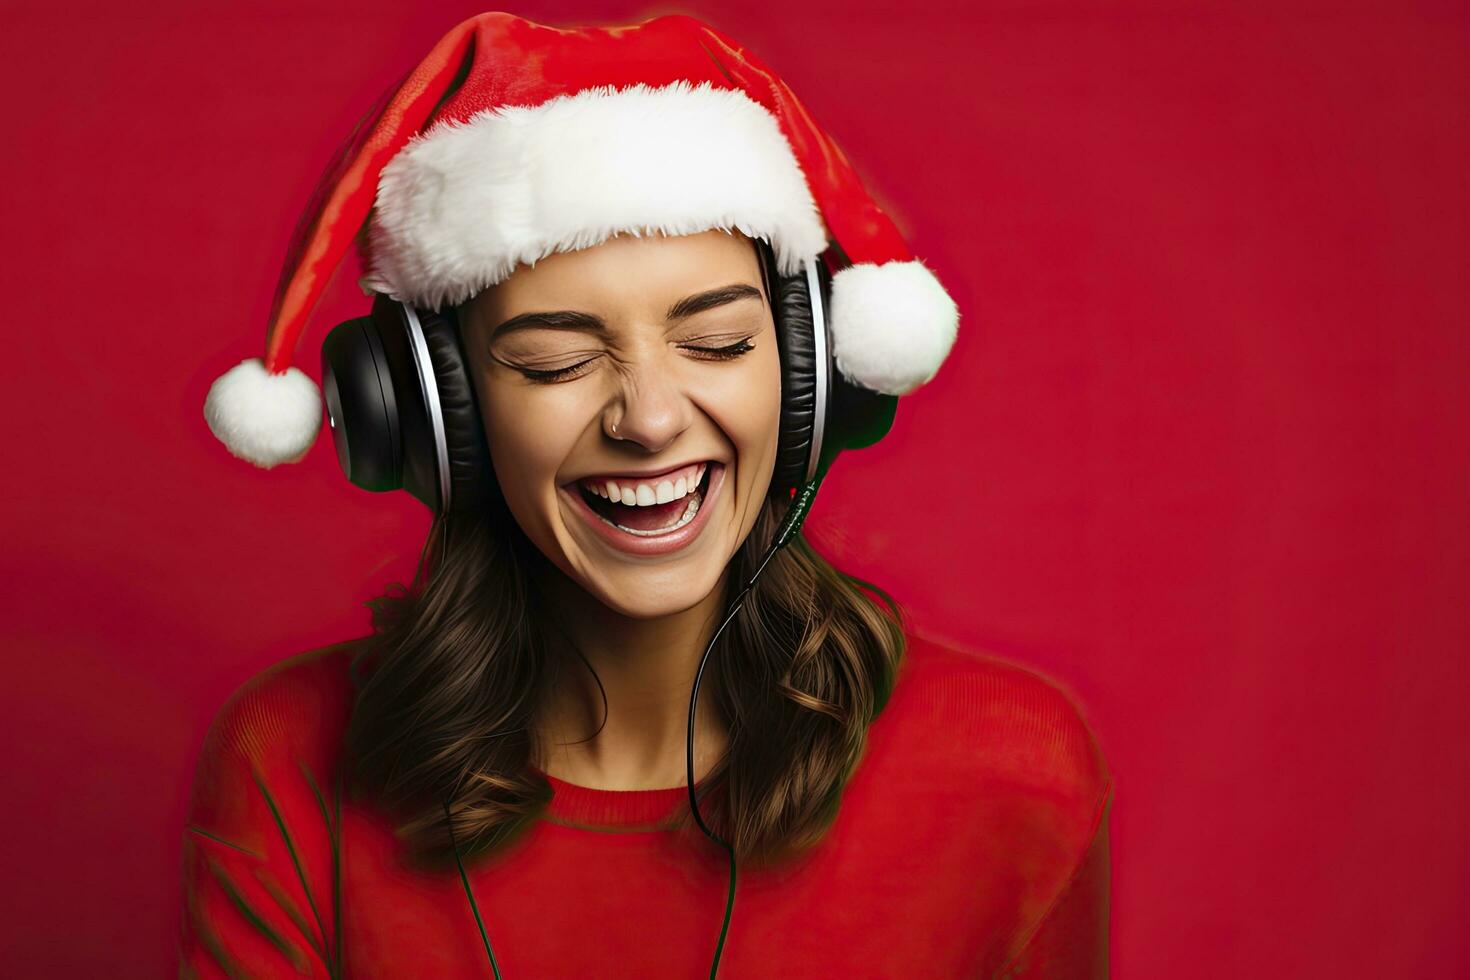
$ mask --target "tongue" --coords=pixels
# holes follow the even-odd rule
[[[611,505],[611,521],[634,530],[645,531],[661,529],[675,524],[683,514],[689,503],[688,496],[667,503],[643,507],[615,504]]]

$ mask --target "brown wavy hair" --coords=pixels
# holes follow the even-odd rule
[[[481,514],[436,519],[413,580],[369,601],[373,626],[353,664],[358,689],[345,743],[349,788],[387,811],[412,860],[441,868],[453,860],[451,829],[463,857],[496,850],[516,838],[538,818],[554,792],[535,764],[534,714],[556,672],[549,665],[543,609],[531,574],[532,562],[545,561],[498,495]],[[904,612],[881,588],[836,570],[799,534],[774,556],[710,655],[705,680],[730,730],[726,752],[699,784],[701,817],[743,864],[761,865],[794,856],[819,841],[835,819],[844,786],[863,755],[868,727],[889,700],[905,648]],[[751,576],[786,511],[787,502],[771,496],[729,566],[727,601]],[[688,831],[693,822],[686,800],[670,825]]]

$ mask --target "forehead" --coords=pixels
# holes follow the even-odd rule
[[[738,283],[761,287],[760,262],[752,241],[743,235],[715,230],[684,236],[649,235],[640,237],[621,235],[587,249],[553,254],[531,266],[523,265],[504,281],[483,293],[472,302],[486,312],[504,317],[535,309],[584,309],[615,315],[621,310],[641,314],[656,308],[660,314],[685,295]]]

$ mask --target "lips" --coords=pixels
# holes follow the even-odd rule
[[[571,508],[602,541],[617,551],[637,556],[655,556],[678,551],[693,542],[708,522],[709,516],[719,501],[726,469],[722,463],[710,461],[693,467],[679,467],[661,474],[633,479],[614,477],[579,481],[559,488]],[[666,479],[669,474],[680,474],[683,484],[677,497]],[[703,469],[703,479],[694,487],[688,486],[688,478]],[[619,502],[613,502],[611,492],[620,488]],[[620,501],[631,498],[634,503],[626,505]]]

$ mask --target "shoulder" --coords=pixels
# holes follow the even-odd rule
[[[934,778],[953,779],[982,793],[1040,797],[1088,822],[1100,808],[1112,785],[1104,753],[1076,698],[1058,683],[1033,669],[910,633],[904,659],[891,700],[873,726],[875,739],[884,741],[895,762]]]
[[[1077,699],[1056,681],[1035,670],[999,658],[911,634],[891,699],[871,728],[864,796],[879,801],[902,800],[907,823],[933,828],[926,836],[937,839],[958,825],[970,829],[950,860],[968,876],[975,893],[1004,905],[1009,936],[1003,956],[1010,959],[1052,909],[1080,903],[1079,922],[1104,922],[1108,877],[1108,824],[1113,785],[1106,759]],[[1080,925],[1064,941],[1075,945],[1085,932]],[[1076,903],[1060,906],[1064,894],[1077,894]]]
[[[354,699],[351,666],[363,640],[357,639],[297,655],[262,670],[242,683],[219,708],[205,737],[201,769],[214,764],[244,763],[254,770],[269,768],[291,758],[306,763],[317,772],[331,769]]]
[[[358,640],[291,657],[260,672],[238,686],[216,713],[203,742],[190,797],[183,844],[184,907],[180,951],[186,975],[217,974],[221,963],[232,976],[335,976],[326,940],[336,929],[342,794],[339,767],[341,739],[354,697],[350,671]]]

